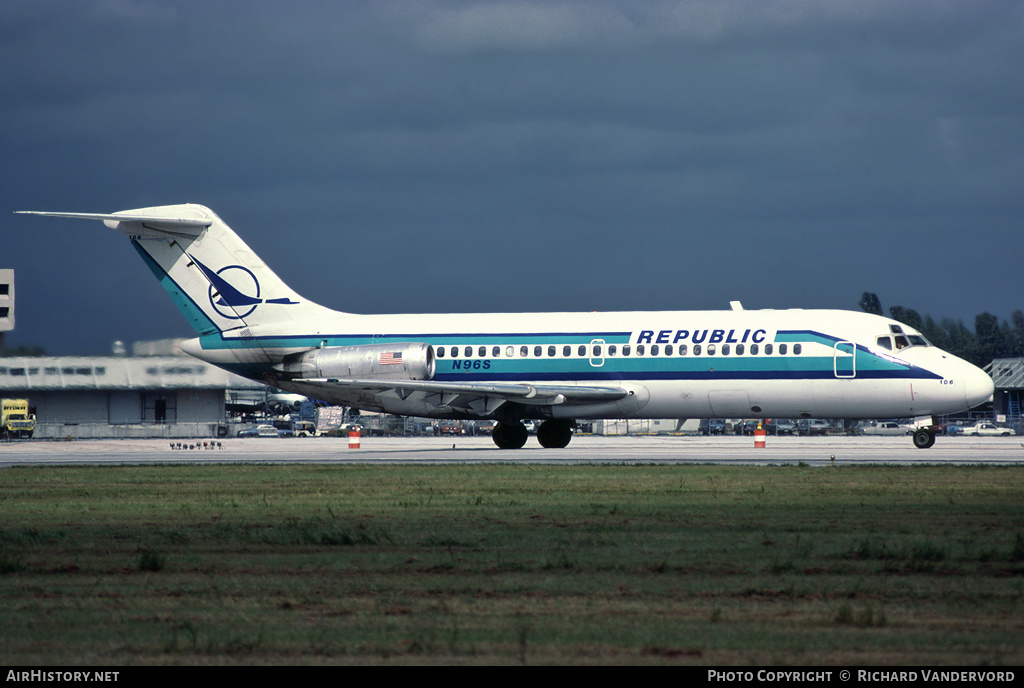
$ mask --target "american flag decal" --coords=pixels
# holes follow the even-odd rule
[[[386,352],[380,354],[380,358],[379,361],[380,365],[394,365],[402,363],[402,352]]]

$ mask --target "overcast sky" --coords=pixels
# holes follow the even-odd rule
[[[984,310],[1006,319],[1024,303],[1024,5],[1017,0],[751,0],[747,1],[339,2],[76,0],[4,0],[0,5],[0,267],[16,269],[17,327],[8,344],[36,344],[55,354],[106,354],[112,342],[194,335],[124,236],[97,223],[13,215],[14,210],[105,212],[190,201],[210,206],[301,295],[340,310],[364,313],[719,309],[738,299],[748,308],[839,308],[857,310],[862,291],[877,292],[885,308],[896,304],[969,324]]]

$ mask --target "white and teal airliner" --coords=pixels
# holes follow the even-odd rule
[[[199,335],[181,345],[184,351],[204,361],[283,390],[363,410],[424,417],[499,420],[492,437],[499,448],[519,448],[528,440],[523,420],[541,421],[537,438],[544,447],[564,447],[569,443],[576,420],[610,418],[882,418],[933,416],[961,411],[984,402],[993,394],[993,381],[979,368],[931,345],[920,333],[896,321],[870,314],[832,310],[745,310],[737,303],[722,311],[362,315],[334,311],[303,298],[287,286],[215,213],[203,206],[187,204],[124,211],[111,214],[31,212],[40,215],[94,219],[124,233]],[[934,444],[934,428],[925,425],[914,436],[914,445],[924,448]]]

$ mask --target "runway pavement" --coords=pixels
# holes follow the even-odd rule
[[[640,436],[636,437],[608,437],[578,435],[566,449],[542,449],[533,437],[521,450],[498,450],[489,437],[460,437],[360,438],[360,449],[349,448],[348,438],[237,438],[182,442],[175,440],[129,439],[58,441],[14,441],[0,443],[0,467],[54,465],[109,465],[171,463],[270,463],[297,462],[323,464],[364,463],[403,463],[440,464],[492,462],[534,464],[604,463],[609,464],[671,464],[704,463],[745,465],[804,464],[810,465],[889,464],[1024,464],[1024,437],[939,437],[931,450],[915,449],[909,436],[885,437],[768,437],[765,448],[755,448],[753,437]]]

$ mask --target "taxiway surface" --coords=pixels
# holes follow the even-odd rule
[[[983,464],[1000,465],[1024,463],[1024,437],[939,437],[934,447],[926,450],[915,449],[909,437],[768,437],[765,448],[756,448],[752,437],[737,436],[710,437],[668,436],[610,437],[580,435],[566,449],[542,449],[534,438],[521,450],[498,450],[489,437],[457,437],[361,438],[359,449],[350,448],[348,438],[267,438],[204,440],[185,442],[177,440],[130,439],[59,441],[17,441],[0,443],[0,466],[152,464],[157,463],[264,463],[298,462],[323,464],[360,463],[407,463],[430,464],[477,463],[570,464],[574,463],[663,464],[709,463],[747,465],[805,464],[810,465],[844,465],[862,463],[911,464]]]

